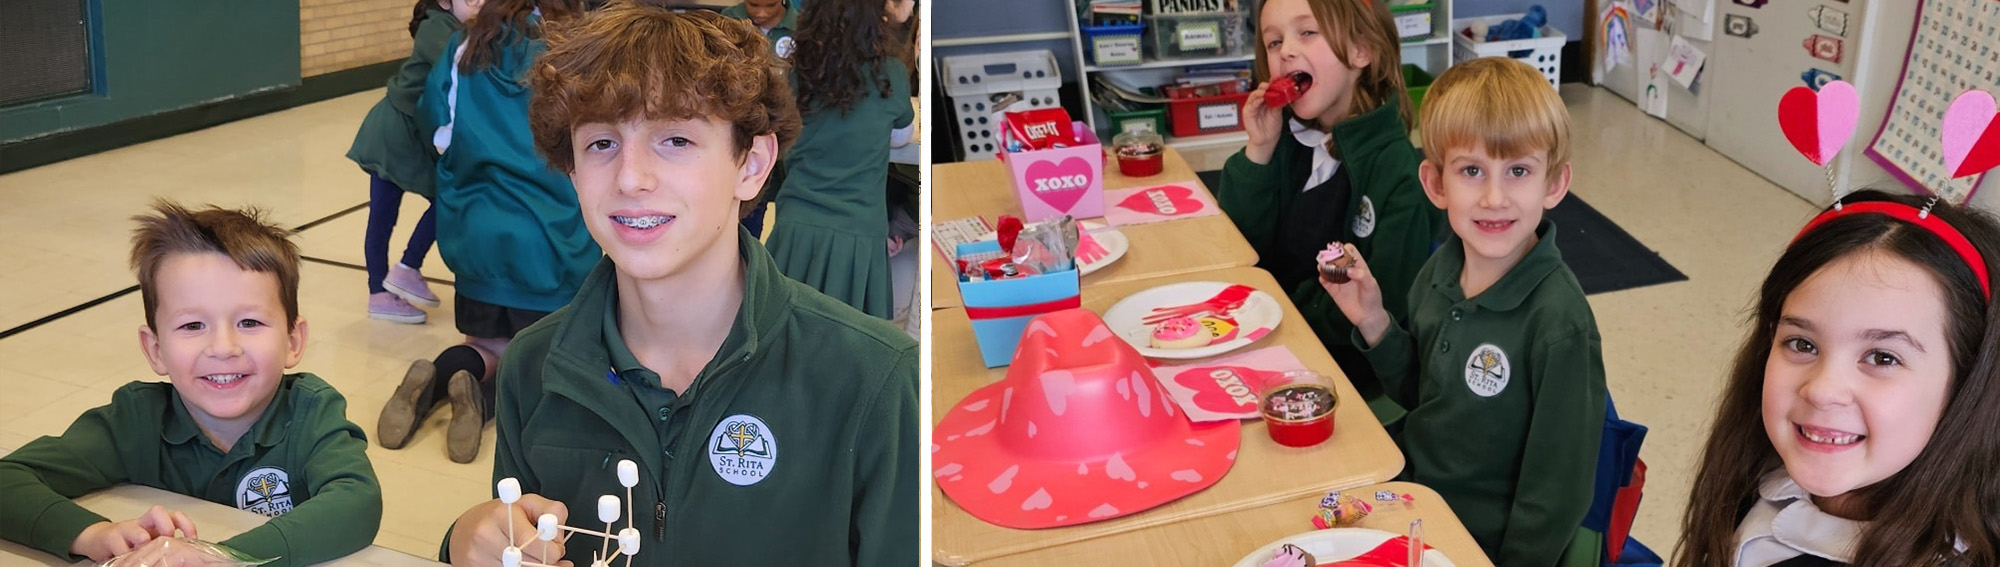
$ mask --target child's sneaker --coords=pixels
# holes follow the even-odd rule
[[[407,324],[422,324],[426,322],[427,317],[425,312],[412,305],[401,297],[394,293],[384,292],[369,295],[369,316],[373,319],[378,319]]]
[[[377,442],[386,449],[399,449],[406,445],[419,425],[430,412],[436,401],[434,392],[435,370],[432,361],[419,359],[412,362],[403,379],[390,399],[385,403],[377,423]]]
[[[398,263],[390,268],[383,282],[384,289],[408,302],[428,308],[436,308],[441,306],[441,301],[429,288],[428,283],[417,269]]]
[[[453,415],[449,422],[447,433],[448,456],[455,462],[463,464],[475,461],[482,439],[484,424],[484,399],[479,380],[466,371],[458,370],[449,377],[448,390],[449,402],[453,409]]]

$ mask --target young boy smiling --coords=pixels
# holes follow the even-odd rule
[[[87,557],[97,563],[132,552],[135,564],[161,565],[188,558],[189,546],[166,546],[169,536],[198,537],[197,527],[186,516],[157,507],[141,518],[114,522],[77,505],[69,499],[120,484],[151,486],[270,516],[272,520],[219,544],[284,567],[324,562],[366,548],[375,537],[382,513],[381,490],[365,452],[367,443],[360,428],[345,418],[345,398],[311,373],[285,374],[303,357],[308,324],[297,312],[299,258],[285,231],[250,213],[212,208],[193,210],[162,202],[154,215],[138,217],[131,259],[139,280],[146,321],[137,331],[141,348],[153,370],[171,382],[133,382],[116,390],[109,405],[86,411],[62,436],[39,438],[0,460],[0,537],[68,558]]]
[[[1382,291],[1362,260],[1346,284],[1321,283],[1356,328],[1353,339],[1379,373],[1388,395],[1410,410],[1398,441],[1407,458],[1406,479],[1434,488],[1447,499],[1486,553],[1501,567],[1555,566],[1578,532],[1590,502],[1606,394],[1599,335],[1586,297],[1555,246],[1556,227],[1541,217],[1566,195],[1570,180],[1568,115],[1560,98],[1537,70],[1509,58],[1484,58],[1458,64],[1439,77],[1428,93],[1419,123],[1426,157],[1418,172],[1429,200],[1444,212],[1453,233],[1420,270],[1409,294],[1409,322],[1396,322],[1382,304]]]
[[[501,367],[495,478],[517,478],[527,495],[512,510],[493,499],[460,516],[442,558],[458,565],[493,565],[513,532],[529,533],[542,512],[588,525],[599,495],[625,493],[613,464],[629,458],[641,469],[630,507],[642,544],[638,565],[890,565],[917,559],[918,429],[916,344],[899,330],[783,276],[762,246],[738,225],[739,206],[755,196],[801,124],[768,42],[756,30],[718,15],[617,3],[583,20],[548,28],[549,48],[532,74],[531,122],[540,152],[574,181],[586,228],[607,254],[569,305],[520,333]],[[588,564],[598,545],[519,547],[528,562]]]

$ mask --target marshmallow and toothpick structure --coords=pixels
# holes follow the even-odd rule
[[[632,556],[639,552],[641,535],[632,525],[630,505],[632,488],[638,484],[637,464],[630,460],[620,460],[617,469],[620,484],[626,488],[624,515],[628,526],[614,534],[610,533],[613,525],[621,516],[620,499],[614,495],[602,495],[598,501],[598,518],[607,525],[603,532],[560,525],[553,514],[543,514],[538,518],[536,538],[542,542],[545,558],[547,542],[553,541],[561,530],[595,536],[601,539],[600,551],[593,553],[591,567],[609,567],[612,557],[609,543],[614,540],[618,542],[617,552],[625,557],[625,567],[630,566]],[[551,565],[523,560],[520,548],[511,544],[518,541],[513,530],[513,521],[508,522],[508,538],[510,545],[502,551],[502,567],[555,567]],[[509,518],[513,516],[513,506],[523,495],[518,479],[510,478],[502,479],[497,485],[498,496],[509,508]]]

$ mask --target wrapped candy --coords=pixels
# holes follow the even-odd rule
[[[1081,145],[1082,141],[1077,135],[1067,111],[1060,108],[1046,108],[1005,113],[1003,126],[1007,141],[1007,151],[1013,152],[1062,148]]]
[[[1349,527],[1364,518],[1373,511],[1373,507],[1365,501],[1333,491],[1327,494],[1321,501],[1318,509],[1311,521],[1317,529],[1329,529],[1337,527]]]

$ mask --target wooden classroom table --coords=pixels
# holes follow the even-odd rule
[[[1255,266],[1257,255],[1226,215],[1219,214],[1189,219],[1120,227],[1132,245],[1125,256],[1080,280],[1085,286],[1220,268]],[[935,165],[932,176],[932,218],[934,223],[977,216],[994,223],[1001,215],[1022,215],[1022,210],[1011,183],[1009,172],[1001,161],[991,160]],[[1163,173],[1145,178],[1129,178],[1119,173],[1114,161],[1107,160],[1102,182],[1106,191],[1183,182],[1212,196],[1180,153],[1170,147],[1165,149]],[[932,263],[932,309],[963,306],[952,267],[940,258]]]
[[[933,484],[933,560],[943,565],[961,566],[1040,549],[1308,497],[1317,498],[1329,490],[1386,482],[1402,471],[1404,458],[1299,313],[1267,272],[1258,268],[1236,267],[1101,284],[1083,290],[1082,307],[1101,314],[1125,296],[1162,285],[1179,282],[1214,281],[1247,284],[1274,296],[1283,310],[1283,320],[1265,339],[1223,356],[1276,345],[1286,346],[1305,367],[1332,378],[1341,402],[1335,412],[1335,435],[1328,441],[1310,448],[1288,448],[1272,442],[1262,421],[1243,421],[1241,449],[1231,471],[1213,486],[1163,506],[1124,517],[1063,528],[1020,530],[997,526],[970,516]],[[963,308],[947,308],[933,313],[933,426],[961,400],[980,387],[1002,380],[1008,367],[985,369]]]
[[[1252,508],[1003,557],[980,565],[995,567],[1054,565],[1141,565],[1163,567],[1227,567],[1271,542],[1314,530],[1309,521],[1316,510],[1320,494]],[[1412,519],[1423,519],[1424,544],[1436,549],[1458,567],[1493,567],[1491,562],[1443,499],[1428,487],[1404,482],[1393,482],[1342,491],[1376,505],[1375,511],[1354,526],[1405,535]],[[1379,489],[1413,496],[1414,506],[1376,503],[1372,496]]]
[[[135,519],[155,505],[184,512],[194,521],[202,539],[209,541],[221,541],[263,524],[268,518],[255,513],[156,488],[127,484],[85,495],[74,500],[86,509],[114,520]],[[444,564],[378,546],[370,546],[352,554],[321,564],[338,567],[436,567]],[[87,559],[73,563],[59,557],[16,543],[0,540],[0,567],[31,566],[59,567],[63,566],[92,567],[96,564]],[[10,449],[0,448],[0,456],[9,453]]]

